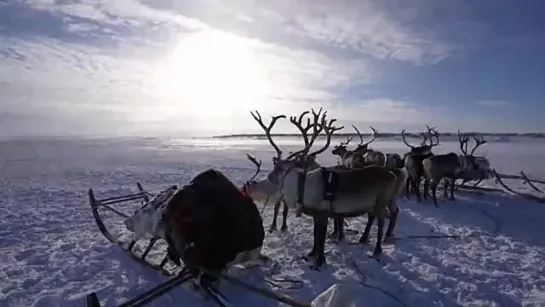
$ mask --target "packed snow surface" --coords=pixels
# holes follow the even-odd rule
[[[164,281],[165,277],[134,262],[101,235],[92,217],[86,191],[92,187],[99,198],[136,192],[136,181],[152,192],[159,192],[174,184],[183,185],[200,172],[210,168],[217,168],[239,185],[253,174],[254,168],[244,155],[248,152],[263,160],[265,172],[270,170],[273,151],[265,140],[246,140],[120,139],[75,139],[13,140],[0,142],[0,306],[83,306],[85,294],[96,292],[104,306],[114,306]],[[339,244],[326,243],[328,265],[320,271],[313,271],[300,257],[312,247],[312,223],[309,217],[296,218],[290,213],[287,232],[267,233],[263,250],[275,263],[274,267],[233,268],[231,274],[251,283],[309,302],[314,299],[314,306],[396,306],[545,306],[545,256],[543,231],[545,206],[508,194],[456,192],[456,202],[439,198],[440,207],[436,209],[430,201],[418,203],[413,199],[399,201],[401,210],[393,243],[383,244],[384,254],[379,263],[367,256],[375,244],[374,230],[367,246],[349,243],[357,241],[359,233],[347,232],[347,242]],[[517,174],[522,168],[531,178],[545,178],[545,166],[542,162],[545,145],[536,139],[511,143],[488,143],[479,150],[490,159],[493,168],[503,173]],[[215,306],[212,300],[205,300],[184,288],[177,288],[153,302],[149,306]],[[228,284],[222,284],[220,289],[234,306],[279,306],[276,302]],[[277,278],[287,278],[302,282],[300,289],[282,289],[264,282],[272,270]],[[372,147],[389,152],[402,153],[407,150],[400,140],[378,141]],[[285,153],[297,149],[302,141],[286,139],[279,142]],[[105,223],[120,230],[124,220],[105,213]],[[362,231],[367,218],[349,219],[349,229]],[[435,154],[457,150],[457,143],[447,142],[434,149]],[[337,163],[329,150],[317,161],[325,165]],[[272,205],[263,210],[265,228],[272,222]],[[529,186],[510,180],[509,185],[528,192]],[[453,238],[433,238],[439,235],[460,236]],[[131,215],[137,207],[123,208]]]

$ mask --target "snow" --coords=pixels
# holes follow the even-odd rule
[[[114,306],[164,281],[165,277],[136,263],[101,235],[93,220],[87,197],[87,188],[93,188],[99,198],[136,192],[137,180],[149,191],[158,192],[174,184],[183,185],[199,172],[211,167],[219,169],[240,185],[254,173],[254,167],[245,157],[246,151],[263,160],[263,171],[270,171],[273,152],[265,140],[125,139],[112,139],[63,139],[2,141],[0,145],[0,226],[0,306],[83,306],[85,294],[96,292],[104,306]],[[418,203],[413,199],[399,201],[401,210],[393,243],[383,244],[384,254],[379,263],[368,257],[375,240],[374,231],[368,247],[355,244],[359,233],[347,232],[347,242],[339,244],[326,243],[328,265],[319,272],[311,270],[300,257],[312,247],[312,223],[309,217],[296,218],[290,211],[287,233],[276,232],[266,235],[263,252],[272,258],[276,265],[243,269],[235,267],[229,273],[257,286],[270,289],[309,302],[320,295],[314,306],[325,306],[322,301],[347,299],[348,306],[545,306],[545,240],[542,235],[545,207],[541,204],[503,193],[473,193],[456,191],[457,201],[440,200],[438,209],[430,201]],[[545,147],[545,142],[533,140],[485,144],[482,148],[494,168],[501,173],[517,174],[522,168],[531,178],[545,178],[545,167],[541,161]],[[149,306],[215,306],[212,301],[203,299],[184,288],[177,288],[153,302]],[[236,306],[279,306],[276,302],[229,284],[222,284],[220,290]],[[278,289],[263,280],[273,272],[276,278],[287,278],[303,282],[301,289]],[[400,140],[377,140],[372,148],[402,153],[407,150]],[[120,232],[124,221],[104,213],[106,225]],[[278,142],[285,153],[296,149],[301,141],[287,139]],[[457,151],[457,143],[447,142],[434,149],[435,153]],[[366,218],[349,219],[349,229],[362,231]],[[325,165],[337,162],[329,150],[317,161]],[[264,209],[264,222],[267,230],[272,218],[272,205]],[[508,184],[521,191],[532,192],[528,186],[509,179]],[[118,207],[131,214],[138,207]],[[450,238],[436,238],[442,235],[454,236]],[[492,180],[486,185],[497,186]]]

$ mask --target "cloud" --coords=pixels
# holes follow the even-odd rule
[[[408,26],[422,14],[409,10],[400,15],[386,9],[377,1],[345,1],[336,4],[325,0],[293,2],[283,0],[266,2],[209,0],[190,3],[183,1],[122,1],[88,0],[76,1],[31,0],[0,4],[0,134],[157,135],[182,135],[260,132],[259,128],[249,114],[250,110],[259,110],[265,119],[284,110],[294,115],[311,108],[324,108],[343,125],[372,125],[381,131],[420,130],[423,122],[450,127],[458,124],[445,107],[429,107],[417,101],[394,99],[383,93],[369,99],[343,98],[348,88],[369,88],[380,83],[384,73],[377,61],[392,60],[419,65],[432,64],[447,58],[456,47],[438,37],[437,33]],[[278,132],[294,131],[288,120],[278,124]]]
[[[328,48],[335,48],[339,51],[350,51],[381,60],[392,59],[415,64],[435,63],[449,56],[457,47],[448,43],[430,28],[420,27],[410,27],[417,23],[421,16],[412,4],[395,3],[395,8],[405,13],[402,15],[396,14],[382,1],[354,1],[348,0],[333,2],[325,0],[308,0],[295,2],[284,0],[263,2],[212,0],[202,1],[200,15],[211,23],[249,35],[255,35],[291,44],[319,43]],[[178,7],[171,1],[148,1],[150,5],[165,7],[182,12],[187,11],[185,7]],[[426,12],[426,7],[438,8],[437,4],[426,2],[415,4]],[[241,20],[234,16],[245,16]],[[444,8],[454,12],[452,7]]]
[[[483,106],[492,107],[503,107],[511,105],[511,102],[504,100],[479,100],[481,101],[477,101],[477,103]]]

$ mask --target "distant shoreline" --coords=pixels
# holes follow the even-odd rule
[[[501,138],[502,137],[520,137],[541,138],[545,138],[545,133],[489,133],[469,132],[465,133],[465,135],[470,136],[477,136]],[[245,138],[263,139],[266,138],[266,134],[229,134],[225,135],[218,135],[207,138],[218,139]],[[386,138],[401,137],[401,133],[378,133],[376,138]],[[288,138],[301,137],[301,134],[292,133],[290,134],[271,134],[272,137]],[[336,133],[333,138],[358,137],[357,133]],[[448,132],[446,133],[440,133],[440,137],[457,137],[457,133]],[[421,133],[412,133],[408,132],[404,135],[411,137],[420,137]],[[372,137],[372,134],[368,133],[362,133],[362,137]],[[322,138],[325,135],[321,135]]]

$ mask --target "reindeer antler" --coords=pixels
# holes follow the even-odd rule
[[[303,111],[305,112],[301,113],[298,120],[296,116],[290,116],[290,122],[296,126],[300,131],[302,135],[304,141],[305,147],[308,146],[309,142],[308,136],[308,132],[312,127],[312,125],[309,118],[307,118],[307,123],[306,127],[303,127],[302,124],[303,118],[310,112],[308,111]]]
[[[460,130],[458,130],[458,139],[460,147],[461,152],[465,155],[469,155],[467,153],[467,150],[469,138],[468,139],[465,135],[461,134]]]
[[[272,129],[278,119],[286,118],[286,116],[285,115],[281,115],[273,116],[271,121],[268,127],[265,126],[262,120],[262,118],[258,111],[256,109],[255,114],[251,111],[250,113],[266,133],[266,136],[269,142],[273,147],[277,153],[277,158],[281,160],[282,154],[282,152],[272,139],[271,132]]]
[[[332,136],[333,136],[334,132],[341,130],[345,127],[344,126],[338,127],[334,127],[333,124],[337,119],[331,119],[327,125],[325,125],[325,114],[324,112],[323,123],[323,130],[325,130],[326,136],[326,142],[324,146],[320,149],[309,154],[307,155],[310,157],[314,157],[323,152],[330,146]]]
[[[251,162],[255,165],[256,165],[257,169],[255,173],[248,181],[251,181],[259,174],[262,163],[262,161],[257,159],[249,154],[246,154],[247,158]]]
[[[416,147],[411,145],[406,141],[405,132],[405,130],[403,129],[401,133],[402,139],[402,140],[406,146],[407,146],[412,149]]]
[[[321,107],[317,113],[314,109],[311,109],[313,117],[313,121],[311,125],[310,118],[307,122],[307,127],[303,128],[298,121],[293,120],[292,123],[298,127],[302,134],[305,142],[305,145],[303,149],[292,153],[285,159],[288,160],[296,156],[302,155],[302,157],[307,156],[308,152],[325,126],[325,121],[327,110],[322,115],[322,109]],[[314,129],[309,141],[308,132],[310,128]],[[308,111],[302,113],[302,115],[308,113]],[[303,116],[300,116],[301,122]],[[322,116],[320,121],[320,115]],[[296,119],[293,116],[292,119]]]
[[[428,132],[430,142],[429,146],[432,147],[438,146],[440,142],[439,137],[439,133],[437,132],[435,127],[431,127],[430,129],[429,125],[426,125]],[[433,140],[433,136],[435,136],[437,141],[434,144]]]
[[[476,136],[473,137],[476,143],[475,147],[472,150],[470,154],[472,157],[477,148],[486,143],[488,142],[486,141],[481,135],[479,140]]]

